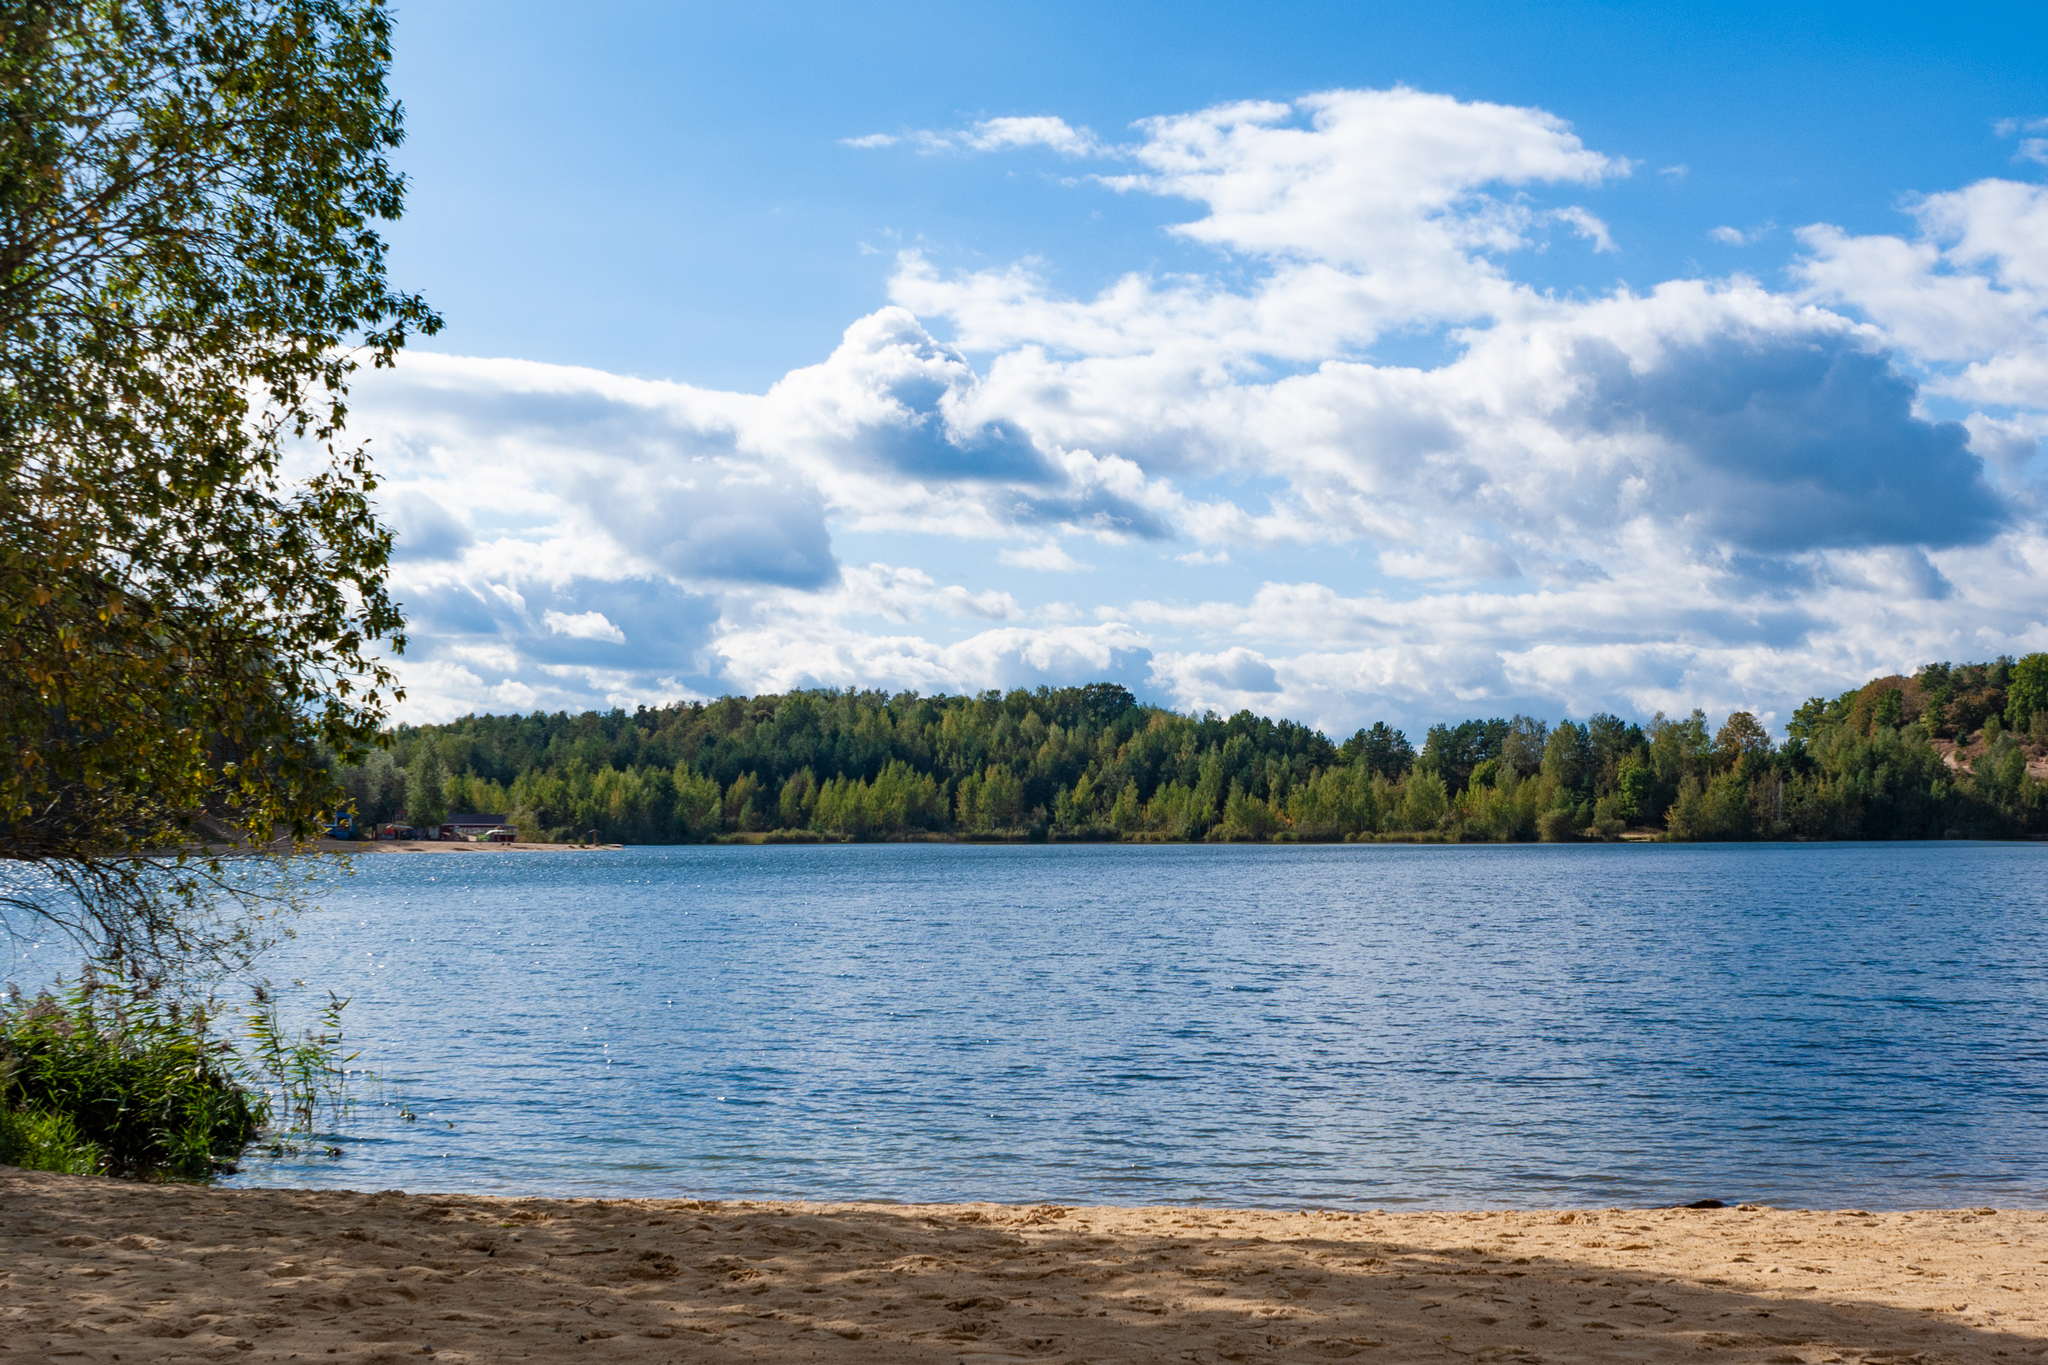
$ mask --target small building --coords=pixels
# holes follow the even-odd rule
[[[496,831],[510,829],[506,815],[500,814],[467,813],[449,815],[439,827],[439,839],[444,840],[473,841],[486,838]],[[516,830],[511,830],[512,838],[516,839]]]

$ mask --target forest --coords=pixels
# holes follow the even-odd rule
[[[361,767],[335,767],[360,826],[396,820],[429,826],[451,811],[506,813],[524,839],[637,843],[824,840],[1473,841],[2016,838],[2048,831],[2048,654],[1976,664],[1934,664],[1801,705],[1778,743],[1752,713],[1735,711],[1714,727],[1701,711],[1638,723],[1607,714],[1553,723],[1522,715],[1430,726],[1419,749],[1399,730],[1379,722],[1338,742],[1310,727],[1252,714],[1188,716],[1138,701],[1118,684],[957,696],[817,690],[597,713],[468,716],[448,724],[397,727]]]

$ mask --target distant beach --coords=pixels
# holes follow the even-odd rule
[[[467,853],[490,852],[579,852],[617,850],[623,846],[616,843],[579,844],[520,841],[494,843],[460,840],[373,840],[350,841],[321,839],[304,846],[309,851],[345,853]]]
[[[616,843],[553,843],[518,841],[492,843],[462,840],[344,840],[321,838],[294,845],[277,844],[254,847],[224,843],[204,845],[205,853],[238,856],[257,854],[295,853],[342,854],[395,853],[468,853],[533,852],[564,853],[618,850],[624,846]]]

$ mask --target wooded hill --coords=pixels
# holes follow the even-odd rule
[[[2048,654],[1981,664],[1937,664],[1800,707],[1780,745],[1745,711],[1712,728],[1702,712],[1639,724],[1604,714],[1554,725],[1522,715],[1431,727],[1418,753],[1404,733],[1380,723],[1338,742],[1306,726],[1251,714],[1189,716],[1141,703],[1116,684],[961,696],[812,691],[576,715],[472,716],[444,725],[399,728],[364,767],[336,770],[362,821],[433,821],[448,810],[507,812],[526,838],[662,843],[745,838],[1159,840],[1509,840],[1609,838],[1646,831],[1674,839],[2019,837],[2047,829]]]

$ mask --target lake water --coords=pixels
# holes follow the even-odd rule
[[[611,853],[367,855],[270,968],[349,995],[352,1035],[396,1104],[363,1106],[336,1159],[250,1159],[229,1183],[584,1194],[1388,1207],[1656,1204],[1710,1197],[1826,1207],[2048,1204],[2048,848],[2030,845],[1879,845],[1466,847],[898,846],[640,848]]]

